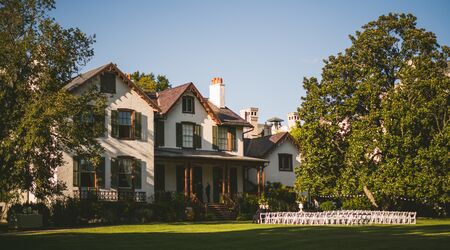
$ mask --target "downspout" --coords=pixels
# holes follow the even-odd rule
[[[253,125],[251,129],[247,131],[242,133],[242,140],[244,140],[244,136],[245,134],[253,131],[254,130],[254,126]]]

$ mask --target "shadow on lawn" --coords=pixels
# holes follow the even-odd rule
[[[239,231],[204,233],[176,232],[126,233],[89,233],[55,232],[39,235],[7,235],[0,236],[0,245],[4,249],[61,249],[68,250],[75,249],[79,250],[96,249],[222,249],[362,249],[447,249],[450,244],[450,225],[380,226],[358,227],[294,227],[290,226],[284,227],[275,227],[268,225],[261,228]]]

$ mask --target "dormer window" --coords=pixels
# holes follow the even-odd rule
[[[115,94],[116,92],[116,74],[111,72],[107,72],[100,76],[100,92],[102,93],[106,93]]]
[[[182,112],[185,113],[189,113],[193,114],[195,113],[194,102],[194,98],[191,96],[183,96],[182,99]]]

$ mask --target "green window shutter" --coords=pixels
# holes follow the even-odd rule
[[[155,141],[156,146],[164,146],[165,142],[164,141],[164,121],[160,121],[160,120],[155,122],[156,127],[155,132]]]
[[[74,156],[73,159],[73,186],[75,187],[79,187],[79,170],[80,172],[79,165],[79,158],[76,156]]]
[[[278,154],[279,166],[279,171],[282,170],[283,166],[283,156],[282,158],[283,155],[282,154]]]
[[[182,124],[180,123],[176,123],[176,147],[182,147]]]
[[[142,114],[139,112],[134,112],[134,124],[135,138],[137,139],[141,139],[142,127]]]
[[[97,187],[101,188],[105,188],[105,159],[106,158],[102,157],[100,162],[99,164],[96,168],[96,182]]]
[[[111,136],[114,138],[118,138],[119,132],[119,124],[118,120],[119,116],[118,115],[118,111],[116,110],[112,110],[111,113]]]
[[[118,165],[117,158],[111,158],[111,188],[117,189],[118,187]]]
[[[141,162],[139,159],[135,159],[133,171],[133,180],[134,188],[137,189],[141,189],[142,187],[142,171]]]
[[[218,127],[216,126],[211,127],[213,128],[212,131],[213,135],[212,133],[213,143],[213,149],[218,149]]]
[[[229,130],[231,142],[231,149],[229,150],[234,151],[238,150],[237,149],[236,136],[236,128],[232,127],[230,127]]]
[[[202,132],[202,126],[196,124],[194,127],[194,148],[201,148],[202,146],[202,136],[201,138]]]

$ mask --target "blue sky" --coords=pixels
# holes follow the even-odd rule
[[[418,26],[436,33],[440,44],[450,45],[450,1],[274,1],[195,1],[179,0],[149,1],[81,0],[75,1],[57,0],[56,9],[50,13],[63,27],[78,27],[87,34],[96,36],[96,42],[94,46],[95,55],[83,71],[113,61],[125,72],[141,71],[167,75],[173,87],[188,82],[194,82],[206,98],[209,94],[209,85],[213,77],[222,77],[226,86],[226,105],[237,112],[242,108],[253,106],[260,108],[260,122],[264,122],[268,117],[277,116],[285,120],[288,112],[295,111],[300,103],[300,97],[306,95],[301,85],[303,77],[320,76],[324,58],[342,51],[350,45],[348,35],[353,33],[366,23],[390,12],[400,12],[411,13],[418,17]]]

